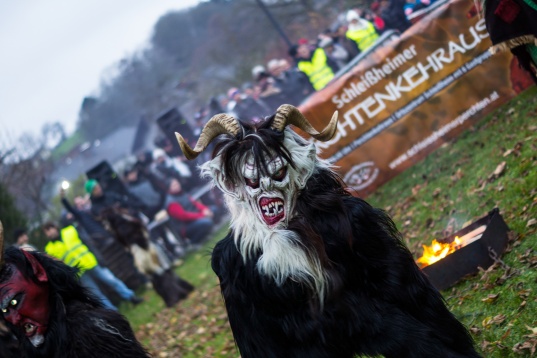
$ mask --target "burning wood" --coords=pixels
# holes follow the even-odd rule
[[[428,263],[423,258],[418,264],[429,279],[438,290],[442,290],[450,287],[462,279],[464,276],[478,272],[479,267],[486,269],[494,263],[497,258],[505,251],[508,241],[508,233],[509,229],[499,212],[499,208],[494,208],[485,216],[470,224],[464,228],[437,241],[438,244],[449,245],[454,242],[453,249],[444,250],[442,246],[437,251],[441,254],[446,251],[445,256],[434,260],[434,263]],[[434,252],[434,242],[430,251]],[[455,241],[456,236],[459,238],[460,242]]]
[[[444,258],[448,255],[461,248],[464,247],[481,238],[487,226],[483,225],[460,237],[457,236],[450,242],[437,241],[436,239],[433,240],[431,246],[423,245],[424,251],[422,256],[415,261],[423,268],[430,265]]]

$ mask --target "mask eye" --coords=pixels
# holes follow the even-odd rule
[[[18,299],[14,298],[9,302],[9,304],[6,308],[2,308],[1,310],[3,313],[7,313],[9,308],[15,308],[18,304],[19,303]]]
[[[272,179],[277,180],[275,181],[280,181],[284,179],[286,175],[286,167],[281,167],[277,172],[272,175]]]
[[[249,187],[254,188],[254,189],[259,187],[259,179],[257,178],[252,179],[246,178],[245,179],[246,183]]]

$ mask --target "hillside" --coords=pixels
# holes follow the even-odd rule
[[[417,258],[422,252],[421,246],[440,236],[449,224],[455,231],[485,215],[496,206],[511,230],[509,246],[500,261],[487,270],[483,270],[442,292],[450,308],[464,324],[468,326],[479,348],[486,357],[528,357],[537,347],[537,317],[531,312],[537,312],[537,173],[535,169],[537,160],[537,88],[533,87],[488,116],[457,139],[433,153],[425,160],[406,171],[382,187],[367,199],[371,204],[385,209],[392,215],[406,242]],[[145,292],[146,303],[132,309],[124,308],[124,312],[136,328],[138,336],[157,357],[237,357],[216,277],[209,266],[211,246],[226,234],[225,225],[200,252],[191,254],[177,271],[196,285],[197,289],[187,300],[172,309],[165,308],[152,291]]]

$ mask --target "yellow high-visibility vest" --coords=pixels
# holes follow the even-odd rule
[[[311,83],[315,90],[319,90],[325,87],[330,81],[334,77],[334,73],[327,63],[327,56],[322,48],[317,48],[314,52],[312,57],[310,61],[304,60],[299,61],[297,65],[299,70],[305,73],[308,77]]]
[[[81,273],[91,269],[98,265],[98,262],[93,253],[91,253],[86,245],[82,243],[81,239],[79,238],[77,230],[72,226],[67,226],[61,230],[61,240],[49,241],[45,247],[45,252],[50,255],[62,261],[69,266],[79,268]]]
[[[367,26],[361,28],[356,30],[351,30],[349,29],[346,33],[346,37],[356,42],[359,49],[362,52],[371,46],[377,39],[379,37],[372,23],[367,21]]]

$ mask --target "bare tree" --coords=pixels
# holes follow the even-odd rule
[[[0,182],[4,188],[14,198],[15,206],[31,220],[41,222],[44,214],[48,209],[48,198],[47,191],[48,179],[53,169],[53,164],[50,159],[51,147],[57,145],[59,140],[65,136],[64,130],[60,123],[48,123],[43,126],[40,135],[33,135],[29,133],[24,133],[15,141],[3,137],[3,143],[0,147],[11,147],[0,154],[3,163],[0,167]]]

